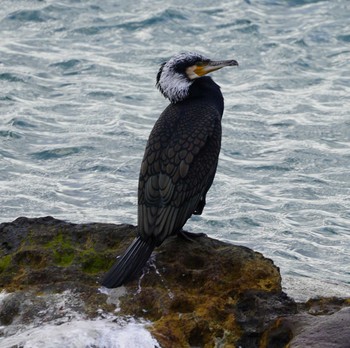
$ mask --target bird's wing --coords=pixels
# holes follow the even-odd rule
[[[205,107],[197,105],[190,108],[182,108],[172,104],[163,113],[156,123],[150,135],[141,167],[139,186],[138,230],[141,237],[145,238],[154,236],[159,244],[168,236],[179,231],[196,209],[200,201],[208,190],[213,180],[216,170],[221,140],[221,127],[220,118],[217,111],[209,106]]]

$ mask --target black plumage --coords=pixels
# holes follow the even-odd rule
[[[211,78],[203,75],[209,72],[226,66],[239,65],[235,60],[215,62],[195,53],[185,53],[176,56],[162,65],[157,76],[157,86],[165,97],[169,98],[172,103],[163,111],[152,130],[147,143],[140,171],[138,193],[138,236],[120,259],[116,262],[103,279],[102,284],[107,287],[117,287],[129,281],[138,275],[149,258],[154,248],[162,243],[166,238],[179,232],[192,214],[201,214],[205,205],[206,195],[213,181],[216,171],[221,144],[221,120],[224,107],[224,103],[220,88]]]

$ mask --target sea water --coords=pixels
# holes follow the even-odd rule
[[[350,1],[274,0],[171,1],[71,0],[51,1],[17,0],[1,0],[0,13],[0,222],[9,222],[20,216],[35,217],[49,215],[76,223],[89,222],[137,223],[137,186],[140,163],[149,133],[158,116],[168,103],[155,88],[155,79],[160,63],[180,51],[197,51],[213,59],[237,59],[240,65],[215,72],[211,75],[221,87],[225,100],[222,147],[216,178],[207,198],[207,205],[202,215],[194,217],[186,224],[186,229],[252,248],[273,260],[282,272],[284,290],[298,300],[319,295],[348,296],[350,292]]]

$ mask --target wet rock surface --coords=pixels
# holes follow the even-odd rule
[[[53,322],[58,325],[71,319],[76,313],[85,318],[94,318],[113,312],[116,317],[133,316],[153,321],[149,329],[162,347],[322,347],[311,343],[321,339],[326,343],[323,347],[349,347],[344,344],[349,342],[348,332],[345,328],[350,326],[350,299],[315,299],[303,304],[297,304],[282,291],[279,269],[270,260],[248,248],[229,244],[204,236],[196,238],[190,241],[180,237],[169,238],[153,255],[143,275],[125,287],[106,291],[100,289],[99,280],[115,260],[116,256],[125,250],[136,234],[136,228],[129,225],[99,224],[73,224],[48,217],[35,219],[19,218],[13,222],[0,224],[0,288],[8,293],[0,305],[0,338],[15,334],[19,328],[29,324],[40,325],[44,322]]]

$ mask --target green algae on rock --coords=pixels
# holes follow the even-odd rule
[[[123,238],[128,238],[134,231],[133,227],[126,225],[117,226],[110,224],[87,224],[81,225],[68,223],[49,217],[35,219],[19,218],[13,222],[1,224],[0,235],[2,246],[0,253],[0,266],[2,270],[0,278],[0,287],[10,291],[29,288],[33,286],[42,287],[46,284],[51,284],[59,282],[77,281],[78,282],[83,280],[85,284],[96,285],[96,274],[106,271],[112,262],[110,255],[116,251],[110,248],[116,244],[116,234],[120,239],[121,244]]]

